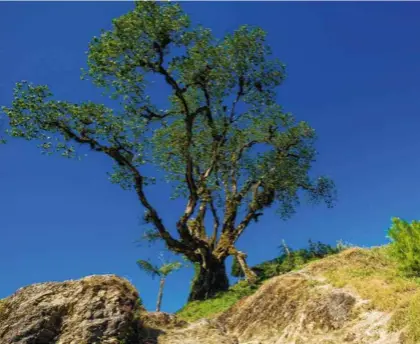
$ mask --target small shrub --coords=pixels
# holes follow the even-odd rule
[[[399,266],[404,273],[409,276],[418,277],[420,276],[420,221],[414,221],[410,223],[398,218],[392,218],[392,225],[388,232],[388,236],[391,240],[390,251],[391,256],[396,260]]]

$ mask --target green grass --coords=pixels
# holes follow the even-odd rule
[[[215,317],[228,309],[243,297],[253,294],[258,289],[258,285],[253,287],[249,286],[247,282],[241,281],[234,285],[227,291],[216,296],[214,298],[202,301],[194,301],[187,304],[180,310],[177,313],[178,318],[191,322],[203,318],[211,318]]]

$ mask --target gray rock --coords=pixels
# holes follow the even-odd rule
[[[137,324],[135,317],[137,307],[138,294],[131,284],[127,281],[114,275],[105,275],[101,276],[91,276],[75,281],[68,281],[60,283],[51,282],[32,285],[18,290],[15,294],[0,302],[0,343],[5,344],[74,344],[118,343],[129,338],[136,329]]]

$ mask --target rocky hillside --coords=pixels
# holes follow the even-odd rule
[[[420,311],[420,287],[417,281],[401,278],[392,262],[387,257],[384,248],[369,250],[351,249],[308,265],[303,269],[267,280],[254,294],[244,298],[225,311],[191,323],[169,314],[147,312],[137,304],[138,294],[128,281],[114,276],[91,276],[78,281],[38,284],[23,288],[8,298],[0,301],[0,344],[7,344],[74,344],[112,343],[125,344],[230,344],[366,343],[373,344],[420,343],[419,327]]]

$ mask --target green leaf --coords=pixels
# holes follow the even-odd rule
[[[153,278],[157,276],[161,276],[161,272],[159,268],[155,266],[154,266],[149,262],[145,260],[138,260],[137,263],[138,267]]]

